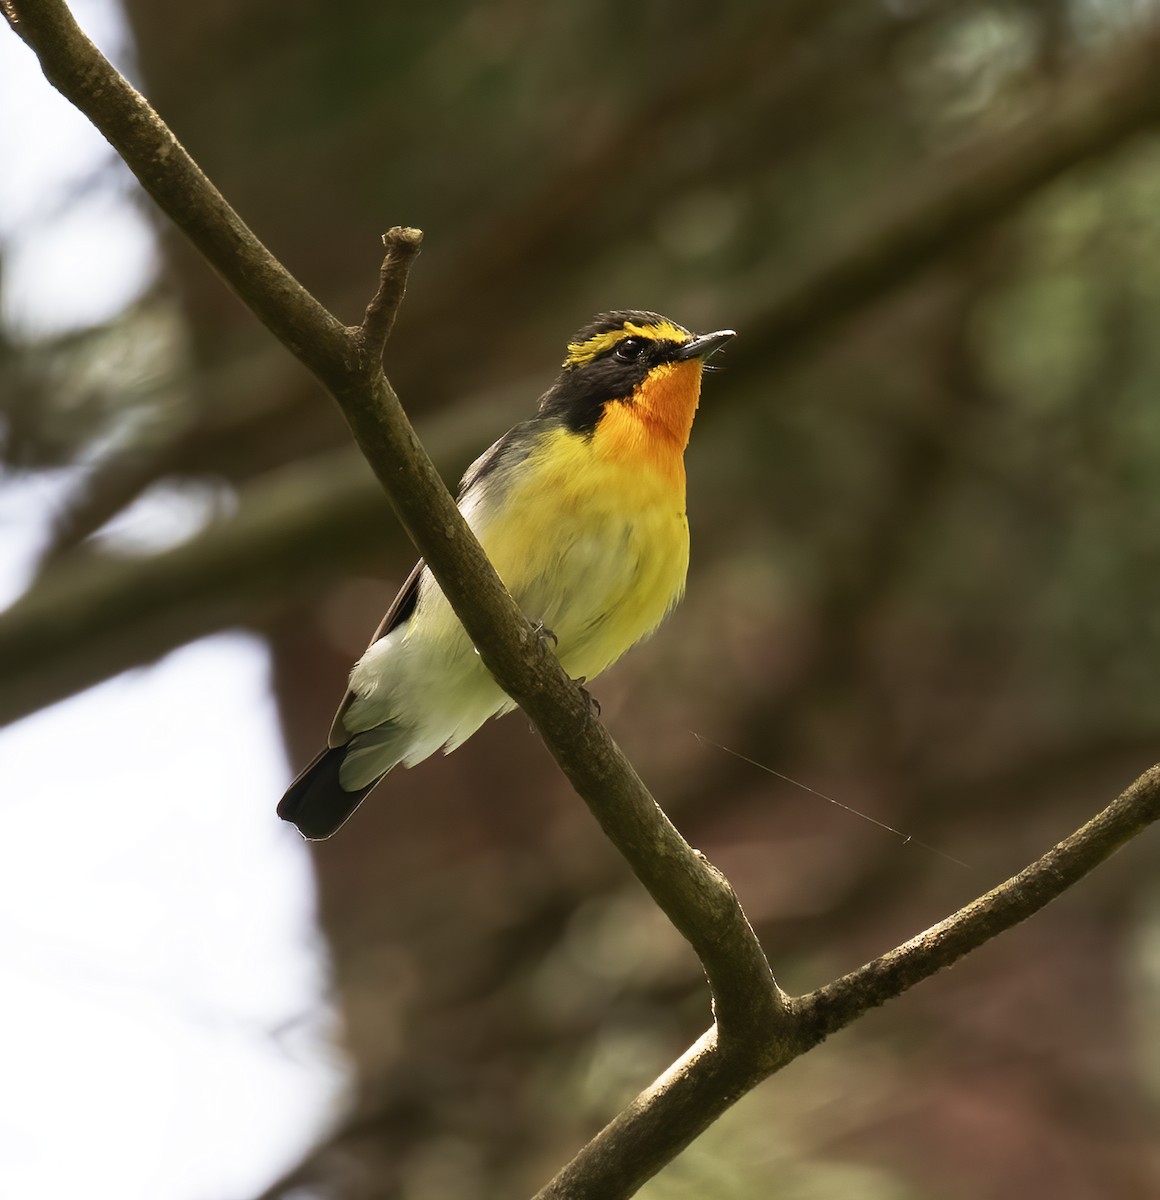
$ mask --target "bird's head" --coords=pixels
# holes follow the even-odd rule
[[[558,418],[573,432],[631,442],[667,442],[679,455],[687,444],[698,401],[704,361],[735,335],[731,329],[698,336],[655,312],[626,310],[600,314],[571,339],[559,378],[542,401],[541,414]]]

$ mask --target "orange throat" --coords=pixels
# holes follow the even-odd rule
[[[608,403],[595,431],[596,446],[606,457],[633,468],[650,467],[664,474],[683,479],[683,455],[688,442],[700,395],[702,363],[696,360],[665,364],[653,370],[637,388],[629,401]]]

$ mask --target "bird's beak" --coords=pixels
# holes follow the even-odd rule
[[[695,336],[680,346],[674,357],[680,361],[695,359],[706,359],[720,349],[731,339],[736,335],[734,330],[721,330],[716,332]]]

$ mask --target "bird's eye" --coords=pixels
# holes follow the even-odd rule
[[[618,359],[629,362],[638,360],[644,352],[647,346],[647,339],[639,337],[627,337],[617,344],[614,353]]]

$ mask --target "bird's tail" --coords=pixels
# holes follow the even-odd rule
[[[341,785],[339,776],[349,745],[325,749],[303,770],[290,786],[277,807],[280,818],[295,824],[305,839],[316,840],[328,838],[342,826],[382,777],[378,775],[369,782],[352,790],[346,790]]]

